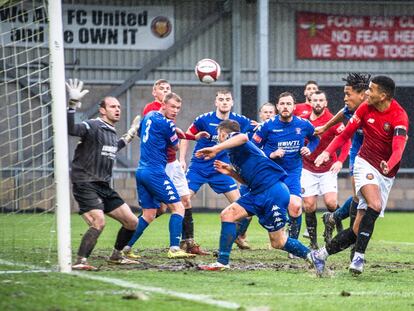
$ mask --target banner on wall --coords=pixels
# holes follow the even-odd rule
[[[361,16],[341,15],[301,12],[296,12],[296,54],[298,59],[352,60],[414,60],[414,15],[410,16]]]
[[[64,4],[62,13],[63,23],[63,32],[65,48],[96,49],[118,49],[147,50],[166,49],[174,44],[174,6],[136,6],[132,7],[92,5],[72,5]],[[48,24],[47,11],[41,7],[34,10],[26,11],[20,6],[0,8],[0,33],[10,32],[10,37],[3,36],[3,47],[13,42],[18,46],[32,46],[39,43],[47,43]]]

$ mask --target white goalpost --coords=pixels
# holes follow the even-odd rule
[[[50,74],[52,101],[52,118],[54,134],[55,157],[55,163],[54,167],[56,190],[57,205],[56,209],[57,223],[58,257],[59,268],[61,272],[71,272],[71,242],[70,219],[70,206],[69,189],[68,140],[66,116],[66,103],[65,80],[63,34],[61,1],[56,0],[52,1],[49,0],[48,5],[49,27]]]
[[[66,116],[65,75],[61,0],[12,0],[0,2],[0,110],[3,118],[0,124],[0,270],[7,270],[1,266],[21,267],[25,266],[57,269],[62,272],[71,272],[71,248],[68,143]]]

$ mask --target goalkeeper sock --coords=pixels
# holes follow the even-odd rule
[[[194,237],[194,225],[192,213],[192,209],[191,208],[189,209],[185,209],[184,220],[183,218],[182,235],[182,239],[184,240],[193,239]]]
[[[380,213],[374,210],[368,206],[364,216],[362,217],[361,222],[359,226],[358,234],[355,246],[355,252],[361,253],[365,253],[367,247],[372,235],[374,229],[375,223]]]
[[[142,216],[138,218],[138,224],[135,231],[132,236],[127,245],[131,248],[140,237],[143,233],[146,228],[147,228],[149,224]]]
[[[219,247],[218,262],[224,265],[226,265],[229,263],[229,259],[232,247],[233,244],[236,238],[236,224],[231,222],[223,222],[222,221]]]
[[[131,239],[133,235],[135,232],[135,230],[129,230],[122,226],[118,232],[114,247],[116,250],[121,251],[127,244]]]
[[[88,258],[92,252],[97,242],[98,237],[99,237],[102,231],[95,228],[94,227],[90,227],[83,236],[78,251],[78,257],[81,257]]]
[[[182,233],[183,220],[183,216],[182,216],[178,214],[171,214],[170,220],[169,223],[170,243],[170,247],[179,247],[180,242]]]

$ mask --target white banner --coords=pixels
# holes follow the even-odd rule
[[[122,49],[145,50],[167,49],[174,44],[174,6],[140,6],[134,7],[112,6],[78,5],[63,5],[63,17],[64,39],[65,48],[96,49]],[[0,33],[10,32],[10,36],[2,36],[1,45],[5,46],[13,42],[18,46],[30,46],[40,42],[47,42],[48,38],[47,34],[48,30],[46,11],[42,8],[32,11],[23,11],[18,6],[0,9]]]

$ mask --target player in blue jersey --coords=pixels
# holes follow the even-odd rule
[[[288,186],[290,193],[289,213],[290,221],[289,236],[298,240],[301,224],[301,217],[302,213],[301,204],[301,187],[300,183],[302,168],[302,156],[310,155],[313,150],[315,150],[319,142],[319,138],[314,135],[314,126],[307,120],[299,118],[293,115],[293,111],[295,106],[295,100],[294,95],[288,92],[284,92],[279,95],[278,101],[276,107],[279,114],[265,122],[255,133],[252,140],[257,146],[262,148],[265,154],[272,159],[284,169],[288,175],[284,182]],[[304,145],[307,138],[308,144]]]
[[[137,190],[139,198],[139,203],[142,208],[142,214],[139,218],[137,227],[133,236],[123,251],[129,251],[134,244],[139,238],[150,223],[155,219],[158,207],[160,209],[160,203],[165,203],[171,212],[169,225],[170,237],[170,248],[168,254],[168,258],[186,258],[193,257],[196,255],[187,253],[180,249],[179,245],[182,231],[182,225],[184,213],[184,208],[179,195],[173,183],[166,173],[165,169],[167,162],[167,148],[171,146],[178,149],[178,138],[174,121],[181,107],[181,99],[176,93],[169,93],[165,95],[160,111],[150,111],[142,121],[139,133],[141,141],[140,150],[140,159],[136,174]]]
[[[365,92],[368,88],[371,76],[358,73],[351,73],[342,81],[345,81],[344,92],[344,99],[345,105],[329,122],[322,126],[315,128],[315,133],[320,135],[336,124],[346,119],[349,120],[353,115],[355,111],[366,98],[366,94]],[[335,224],[350,216],[350,222],[352,227],[357,213],[358,199],[355,192],[355,184],[353,176],[353,167],[356,156],[363,142],[363,136],[362,129],[358,129],[352,139],[352,144],[350,152],[349,168],[353,187],[353,195],[348,198],[342,206],[332,213],[330,212],[324,213],[323,218],[325,226],[325,233],[324,231],[325,242],[327,243],[331,240]],[[351,260],[353,255],[351,250]]]
[[[222,223],[219,247],[219,252],[217,262],[206,265],[199,265],[199,269],[211,271],[229,269],[229,259],[233,243],[236,237],[236,221],[245,217],[255,215],[259,218],[259,222],[268,232],[272,247],[282,249],[299,257],[313,261],[308,255],[311,251],[296,239],[289,238],[283,229],[288,219],[287,210],[290,199],[289,191],[283,181],[286,177],[286,172],[277,164],[269,159],[264,153],[249,140],[247,134],[241,134],[239,124],[232,120],[225,120],[218,125],[218,137],[220,144],[198,150],[196,156],[210,162],[222,151],[228,149],[231,165],[219,160],[214,160],[214,167],[218,172],[234,178],[247,186],[249,191],[236,201],[232,203],[221,212],[221,219]]]
[[[217,144],[217,126],[221,121],[229,119],[237,121],[240,125],[242,133],[254,131],[253,130],[258,123],[231,111],[233,104],[233,100],[231,92],[227,90],[221,90],[216,93],[215,104],[216,110],[198,116],[188,129],[187,133],[194,135],[201,131],[205,131],[210,134],[210,138],[202,138],[197,141],[193,154],[190,165],[186,174],[189,188],[192,196],[196,194],[202,185],[206,183],[218,194],[224,194],[230,203],[236,201],[240,196],[237,184],[231,177],[221,174],[215,170],[213,163],[216,159],[224,162],[229,163],[228,155],[226,151],[221,152],[213,159],[205,161],[194,156],[197,151],[203,148],[213,146]],[[183,140],[180,145],[180,161],[185,170],[186,164],[185,158],[188,148],[188,142]]]
[[[237,237],[235,241],[236,245],[241,249],[250,249],[250,245],[248,244],[247,237],[246,233],[252,219],[252,217],[247,217],[244,219],[240,220],[237,230]],[[254,130],[256,130],[267,120],[275,116],[276,114],[276,105],[270,102],[266,102],[259,108],[259,118],[261,122],[256,126]],[[241,195],[249,191],[246,185],[241,184],[239,190]],[[249,139],[251,139],[255,132],[249,132],[248,135]]]

